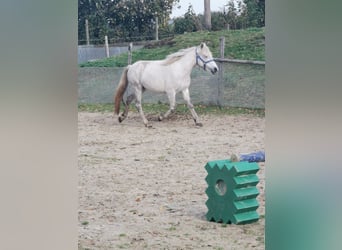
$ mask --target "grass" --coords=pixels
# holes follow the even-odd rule
[[[157,60],[165,58],[166,56],[179,50],[180,49],[198,45],[202,42],[206,42],[212,52],[214,57],[219,57],[219,37],[225,37],[225,57],[229,58],[251,60],[258,60],[265,61],[265,33],[264,28],[250,28],[243,30],[225,30],[209,32],[207,31],[199,31],[175,36],[170,42],[158,43],[153,47],[153,42],[148,43],[154,48],[144,48],[133,52],[132,58],[132,62],[140,60]],[[83,63],[78,66],[82,67],[123,67],[127,65],[127,53],[123,53],[123,54],[105,59],[92,62]]]
[[[178,229],[174,226],[170,226],[172,227],[168,228],[169,231],[176,231]]]
[[[126,243],[118,245],[117,244],[118,249],[129,249],[130,248],[130,244]]]
[[[265,117],[265,109],[238,108],[230,107],[224,107],[201,105],[194,105],[195,109],[198,114],[206,114],[229,115],[239,115],[243,114],[254,115],[260,117]],[[78,111],[83,112],[81,111],[88,112],[100,112],[104,113],[113,112],[113,104],[110,103],[106,104],[78,104]],[[143,104],[143,109],[146,114],[159,114],[168,110],[168,105],[164,104]],[[176,108],[176,114],[190,114],[189,110],[185,104],[178,104]],[[130,108],[130,112],[137,112],[133,104]]]

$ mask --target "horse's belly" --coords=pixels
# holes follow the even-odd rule
[[[149,90],[156,92],[165,92],[167,87],[167,85],[169,85],[171,75],[167,72],[161,67],[156,67],[158,68],[151,68],[145,69],[141,79],[141,83],[143,87]]]
[[[145,89],[156,92],[178,92],[183,90],[189,87],[190,83],[190,76],[186,77],[180,77],[179,70],[174,70],[174,68],[163,66],[157,63],[147,62],[141,61],[134,64],[130,69],[130,70],[134,68],[134,72],[140,72],[140,74],[132,74],[130,79],[137,84],[142,85]]]
[[[145,89],[156,92],[165,92],[165,83],[164,85],[163,81],[159,81],[148,79],[144,80],[142,80],[142,85]]]
[[[149,90],[156,92],[175,92],[177,93],[189,87],[189,83],[188,85],[185,81],[182,81],[178,79],[173,79],[171,82],[170,79],[160,79],[154,80],[156,79],[151,80],[150,78],[143,81],[142,82],[143,87]]]

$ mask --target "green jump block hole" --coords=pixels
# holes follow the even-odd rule
[[[225,194],[227,190],[227,186],[225,182],[223,181],[225,180],[220,179],[218,180],[217,181],[215,187],[215,191],[216,191],[218,195],[222,196],[225,195]]]

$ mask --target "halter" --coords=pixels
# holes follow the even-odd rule
[[[202,60],[203,65],[203,69],[206,70],[206,64],[210,62],[214,61],[214,59],[211,59],[206,61],[198,54],[197,49],[196,47],[196,63],[199,67],[200,65],[198,63],[198,58],[201,62]]]

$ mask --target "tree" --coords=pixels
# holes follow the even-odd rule
[[[211,30],[211,15],[210,0],[204,0],[204,12],[205,26],[207,30]]]
[[[96,39],[95,43],[99,42],[98,39],[103,37],[106,32],[106,22],[104,12],[104,8],[106,0],[78,0],[78,32],[79,40],[81,40],[81,43],[85,41],[85,20],[88,19],[89,23],[89,30],[90,36],[94,39]]]
[[[202,29],[202,26],[200,21],[198,17],[195,13],[191,4],[190,3],[187,11],[184,15],[184,17],[179,17],[174,20],[174,29],[175,33],[179,34],[183,34],[185,32],[192,32],[197,31]]]
[[[102,42],[104,35],[108,35],[113,40],[131,40],[153,39],[155,27],[155,18],[158,17],[160,27],[166,26],[171,13],[173,5],[179,2],[179,0],[78,0],[79,14],[79,40],[85,39],[84,22],[85,18],[89,20],[90,31],[91,40],[96,41],[96,39]]]
[[[211,27],[213,31],[216,31],[221,30],[226,28],[227,24],[227,20],[226,16],[224,12],[216,11],[218,12],[212,12],[211,15],[211,21],[212,27]]]
[[[261,27],[265,26],[265,0],[243,0],[243,1],[245,5],[245,13],[243,13],[247,18],[247,26],[250,27]]]
[[[248,19],[247,15],[246,6],[243,2],[239,1],[238,4],[238,12],[239,14],[237,18],[237,23],[238,23],[240,28],[242,29],[247,28],[247,19]]]
[[[228,4],[228,10],[227,14],[228,24],[231,29],[236,29],[237,27],[237,17],[238,15],[237,10],[235,6],[235,1],[231,0],[230,0]]]
[[[263,27],[265,24],[265,0],[238,0],[240,1],[233,0],[229,0],[227,4],[228,9],[226,13],[226,18],[230,28],[234,29],[238,29],[250,27]]]

